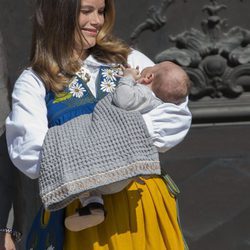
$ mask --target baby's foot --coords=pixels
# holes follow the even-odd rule
[[[103,222],[105,218],[105,213],[104,206],[100,203],[89,203],[87,206],[77,209],[75,214],[72,215],[65,218],[65,226],[68,230],[73,231],[80,231],[87,228],[95,226]]]

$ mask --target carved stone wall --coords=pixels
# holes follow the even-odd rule
[[[154,56],[155,62],[159,62],[169,60],[178,64],[184,68],[190,77],[192,84],[190,95],[190,106],[193,116],[193,123],[219,122],[234,121],[242,121],[249,120],[250,112],[250,30],[237,25],[229,27],[229,20],[222,16],[222,12],[228,9],[229,5],[224,4],[215,0],[210,0],[201,7],[201,11],[204,15],[200,20],[200,27],[191,26],[177,34],[171,34],[168,36],[173,45],[165,48]],[[149,9],[147,18],[135,28],[130,37],[132,44],[140,48],[140,39],[144,42],[143,33],[149,30],[154,31],[152,37],[155,38],[158,32],[162,31],[165,26],[173,26],[168,19],[169,13],[175,4],[174,0],[164,0],[157,6],[155,5]],[[187,11],[191,4],[187,1],[184,1],[182,5],[186,5]],[[161,44],[160,41],[156,47],[159,48]],[[242,6],[245,3],[241,2]]]

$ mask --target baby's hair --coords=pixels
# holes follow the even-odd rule
[[[159,64],[159,67],[155,74],[154,82],[152,86],[152,90],[153,90],[156,96],[164,102],[169,102],[177,104],[179,104],[184,101],[186,97],[189,93],[190,87],[190,80],[186,72],[179,66],[171,62],[163,62]]]

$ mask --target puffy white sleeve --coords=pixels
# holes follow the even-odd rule
[[[185,102],[179,105],[177,105],[170,103],[164,103],[158,106],[154,109],[147,113],[143,115],[143,117],[147,125],[149,133],[153,140],[154,145],[157,147],[159,152],[163,153],[167,151],[182,141],[186,135],[189,130],[191,123],[191,114],[187,106],[188,100],[187,97]]]
[[[154,145],[157,147],[159,152],[163,153],[170,149],[182,141],[188,132],[191,125],[191,114],[188,107],[188,97],[185,101],[179,105],[177,105],[170,103],[164,103],[158,106],[154,109],[147,113],[143,115],[143,117],[147,126],[149,133],[153,140]],[[128,63],[133,67],[139,66],[141,70],[147,67],[154,65],[152,61],[143,54],[138,51],[134,50],[128,58]]]
[[[142,53],[136,50],[132,50],[131,54],[128,57],[128,63],[132,68],[136,68],[134,67],[139,66],[139,69],[140,71],[147,67],[153,66],[154,64],[154,62]]]
[[[12,161],[15,166],[26,175],[33,179],[38,178],[39,174],[39,170],[40,152],[42,148],[43,142],[48,129],[47,112],[45,100],[46,91],[42,82],[31,70],[25,70],[18,79],[15,84],[12,96],[12,111],[6,119],[6,136],[9,154]]]

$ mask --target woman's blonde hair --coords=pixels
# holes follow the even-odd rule
[[[33,31],[31,52],[30,61],[30,65],[35,72],[41,77],[47,89],[56,92],[60,92],[68,83],[76,71],[77,72],[80,68],[80,61],[74,56],[75,40],[76,31],[79,37],[82,37],[78,21],[80,10],[81,0],[36,0],[35,13],[33,23]],[[105,0],[105,8],[104,15],[105,19],[104,24],[97,37],[96,45],[88,50],[88,53],[93,55],[98,61],[106,63],[119,63],[126,64],[128,54],[130,53],[130,49],[127,44],[113,36],[112,32],[115,20],[115,11],[114,0]]]

